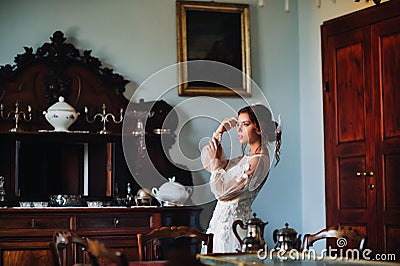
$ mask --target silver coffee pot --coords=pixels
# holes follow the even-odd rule
[[[242,220],[236,220],[232,225],[232,227],[234,234],[240,243],[241,248],[237,251],[246,252],[252,250],[257,250],[264,249],[265,244],[264,235],[264,229],[268,222],[264,222],[260,219],[256,217],[256,213],[254,213],[253,218],[249,219],[245,225]],[[237,231],[238,224],[242,229],[247,230],[246,238],[241,239]]]

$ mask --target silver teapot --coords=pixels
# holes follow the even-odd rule
[[[242,220],[237,220],[233,222],[232,227],[234,234],[240,243],[240,250],[237,251],[246,252],[252,250],[257,250],[264,249],[265,244],[264,235],[264,229],[268,222],[264,222],[260,219],[256,217],[256,213],[254,213],[253,218],[249,219],[245,225]],[[237,231],[238,224],[242,229],[247,230],[245,238],[241,239]]]
[[[301,245],[301,235],[300,233],[297,237],[297,233],[295,229],[287,227],[290,225],[287,223],[285,223],[285,228],[279,229],[280,230],[277,229],[273,231],[273,239],[275,243],[275,249],[278,250],[282,250],[289,251],[293,249],[300,251]]]

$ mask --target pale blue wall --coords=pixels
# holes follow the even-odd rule
[[[320,42],[319,27],[322,21],[365,6],[363,3],[355,4],[348,0],[322,0],[321,8],[317,8],[314,0],[300,1],[290,0],[290,13],[283,11],[283,0],[266,0],[263,8],[258,7],[256,0],[230,1],[223,0],[219,2],[237,2],[251,4],[251,54],[253,78],[266,96],[275,115],[281,114],[283,122],[283,136],[282,159],[278,167],[272,169],[268,181],[254,204],[254,210],[260,218],[270,222],[266,229],[266,241],[272,246],[272,230],[283,227],[286,221],[299,232],[313,232],[323,227],[325,223],[324,192],[322,112]],[[30,0],[0,0],[0,65],[12,63],[14,55],[24,52],[22,46],[37,48],[44,42],[48,42],[51,34],[57,30],[62,30],[72,43],[82,50],[89,49],[93,51],[92,55],[101,59],[103,64],[110,67],[130,81],[126,97],[130,97],[138,86],[149,76],[162,69],[177,62],[175,11],[175,0]],[[190,148],[195,145],[194,141],[210,134],[213,128],[193,125],[187,137],[180,140],[183,149],[196,151]],[[188,97],[178,97],[176,90],[163,98],[172,104],[178,104]],[[148,91],[142,94],[146,101],[158,97],[157,92]],[[243,105],[239,100],[233,99],[224,99],[236,109]],[[202,222],[206,224],[208,216],[206,211]],[[257,97],[247,99],[251,102],[257,102]],[[199,179],[204,178],[205,173],[199,173]],[[311,210],[313,219],[307,218]]]

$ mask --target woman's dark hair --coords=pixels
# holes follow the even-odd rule
[[[275,165],[277,165],[280,159],[281,135],[282,133],[280,129],[278,129],[278,123],[272,120],[272,114],[270,110],[265,106],[260,104],[256,104],[241,108],[238,112],[238,115],[244,113],[248,114],[251,121],[256,124],[257,129],[261,130],[261,139],[262,143],[266,148],[270,143],[275,141],[275,158],[276,162]]]

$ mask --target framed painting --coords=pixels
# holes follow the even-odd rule
[[[179,81],[178,92],[180,96],[196,96],[200,95],[211,96],[251,96],[250,36],[249,13],[249,5],[245,4],[220,3],[212,2],[187,1],[176,1],[177,23],[178,69],[178,75]],[[213,71],[213,76],[227,76],[219,81],[218,77],[208,79],[204,70]]]

